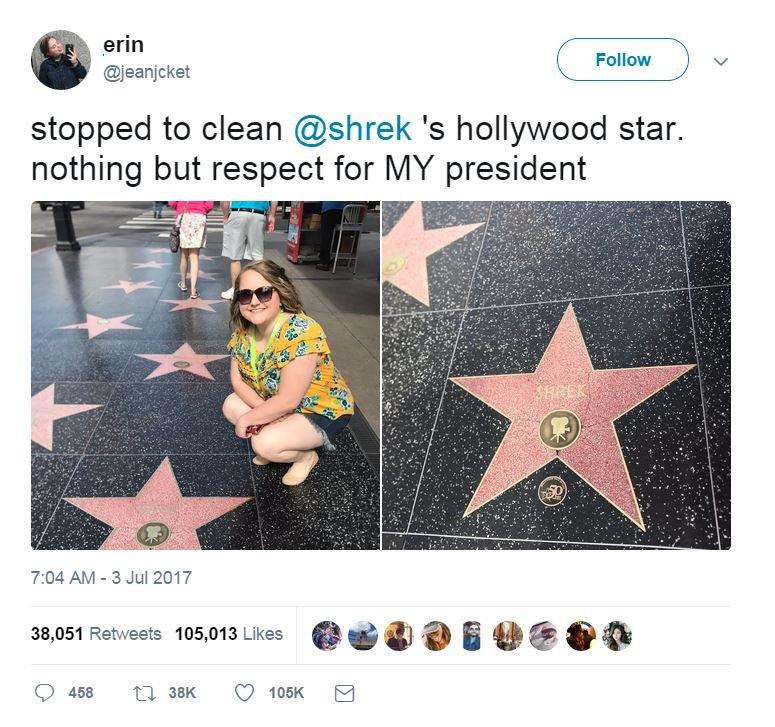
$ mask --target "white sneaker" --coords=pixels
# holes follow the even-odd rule
[[[230,300],[233,298],[234,293],[234,289],[232,286],[231,288],[221,293],[221,296],[223,299]]]

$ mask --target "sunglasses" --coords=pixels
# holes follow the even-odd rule
[[[249,305],[252,301],[253,296],[254,294],[260,303],[267,303],[272,297],[275,288],[272,286],[262,286],[254,290],[248,289],[243,289],[236,291],[235,298],[240,305]]]

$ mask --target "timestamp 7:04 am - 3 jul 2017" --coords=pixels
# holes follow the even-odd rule
[[[104,583],[115,585],[189,585],[193,572],[189,570],[132,570],[125,573],[115,570],[111,571],[110,576],[104,576],[93,570],[74,570],[68,573],[62,570],[31,570],[32,585],[97,585]]]

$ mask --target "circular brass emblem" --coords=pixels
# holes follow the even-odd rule
[[[149,522],[142,526],[137,533],[137,540],[143,545],[147,547],[155,547],[160,545],[167,541],[171,533],[170,529],[166,524],[159,522]]]
[[[546,415],[541,422],[539,428],[539,436],[544,445],[555,450],[562,449],[569,446],[575,442],[581,431],[581,423],[579,419],[573,412],[566,410],[555,410]]]
[[[190,362],[182,360],[178,360],[173,363],[174,368],[184,369],[190,367]]]
[[[552,507],[558,505],[563,502],[567,494],[567,486],[563,479],[556,476],[552,476],[543,480],[538,487],[538,496],[541,503],[548,507]]]
[[[385,262],[382,270],[384,275],[387,276],[393,275],[399,272],[405,266],[406,262],[405,258],[403,256],[397,255]]]

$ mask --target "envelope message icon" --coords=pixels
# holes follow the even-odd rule
[[[354,685],[335,685],[335,702],[354,702],[355,698],[355,694]]]

